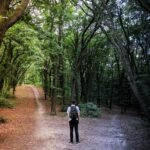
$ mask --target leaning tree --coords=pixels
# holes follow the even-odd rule
[[[29,3],[29,0],[20,0],[22,1],[18,0],[17,1],[11,0],[1,0],[0,3],[0,46],[2,42],[2,41],[7,30],[12,26],[21,18],[25,11]]]

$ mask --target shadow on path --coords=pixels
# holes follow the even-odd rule
[[[120,126],[118,119],[118,115],[110,115],[104,116],[100,119],[81,118],[81,120],[79,126],[80,139],[81,143],[77,144],[72,144],[68,143],[69,139],[69,128],[68,123],[66,117],[55,116],[51,116],[46,112],[45,108],[39,98],[40,96],[38,91],[35,87],[31,86],[30,86],[35,96],[36,101],[37,105],[37,112],[35,113],[36,123],[35,122],[34,139],[32,140],[35,140],[34,144],[31,149],[34,150],[127,150],[126,138],[122,131],[122,129]]]

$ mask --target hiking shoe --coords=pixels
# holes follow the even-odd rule
[[[80,143],[80,141],[76,141],[76,144]]]

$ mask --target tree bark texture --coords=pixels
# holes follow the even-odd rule
[[[11,5],[12,0],[1,0],[0,3],[0,46],[2,42],[5,34],[7,30],[17,22],[23,15],[28,5],[29,1],[30,0],[22,0],[16,7],[15,9],[13,6],[13,11],[10,7],[10,3]]]

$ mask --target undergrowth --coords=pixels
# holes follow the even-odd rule
[[[11,102],[10,101],[10,100],[0,97],[0,108],[13,108],[14,106],[15,105]]]
[[[89,102],[84,104],[79,104],[80,112],[81,110],[81,116],[86,117],[92,117],[90,118],[96,117],[100,117],[101,113],[100,110],[101,109],[96,106],[98,105],[93,104],[95,103]]]
[[[89,117],[93,118],[96,117],[100,117],[101,113],[100,108],[96,107],[98,106],[91,102],[88,103],[80,104],[78,105],[80,109],[80,113],[82,117]],[[67,107],[69,106],[64,105],[61,110],[62,112],[66,112],[67,111]]]

